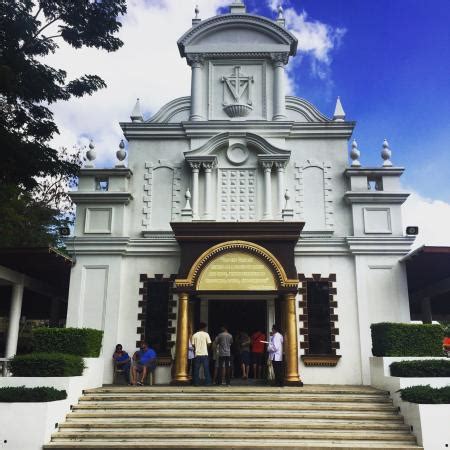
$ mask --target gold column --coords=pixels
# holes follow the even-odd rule
[[[285,349],[286,361],[286,371],[285,380],[286,384],[293,384],[297,385],[301,383],[298,366],[298,348],[297,325],[295,303],[295,293],[288,293],[284,295],[284,307],[286,330],[286,345]]]
[[[189,295],[186,293],[180,293],[178,297],[178,307],[177,330],[176,344],[175,365],[175,377],[172,381],[172,384],[187,384],[189,381],[187,370],[188,342],[188,328],[189,316],[188,312],[189,308]]]

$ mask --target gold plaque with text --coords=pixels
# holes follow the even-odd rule
[[[249,253],[237,251],[232,251],[218,256],[208,263],[202,271],[198,279],[197,290],[238,290],[243,291],[250,290],[255,291],[277,290],[277,284],[272,271],[266,263],[255,255]]]

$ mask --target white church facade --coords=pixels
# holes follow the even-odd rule
[[[96,169],[92,160],[81,170],[78,190],[71,195],[78,208],[74,236],[68,246],[76,260],[71,276],[67,318],[67,326],[104,329],[105,383],[112,382],[112,365],[109,356],[118,342],[131,353],[139,340],[147,340],[167,362],[167,377],[158,381],[187,384],[187,351],[189,334],[204,320],[213,336],[224,323],[230,331],[263,329],[267,334],[273,323],[279,323],[285,336],[286,383],[369,384],[370,324],[383,321],[408,322],[410,317],[405,269],[400,260],[409,251],[413,238],[404,235],[400,206],[408,197],[399,184],[403,168],[391,165],[389,145],[385,142],[380,167],[362,167],[355,142],[348,158],[348,145],[356,123],[347,120],[339,99],[333,118],[328,118],[305,99],[285,95],[285,69],[289,59],[296,56],[297,40],[285,27],[282,13],[274,20],[246,13],[245,5],[237,1],[230,6],[230,12],[204,20],[194,19],[192,26],[178,41],[179,51],[192,70],[191,96],[174,99],[148,120],[142,117],[138,102],[128,123],[120,123],[128,143],[127,166],[123,148],[119,149],[117,166],[109,169]]]

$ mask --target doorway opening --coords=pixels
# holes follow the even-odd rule
[[[220,333],[220,328],[223,324],[228,327],[228,331],[234,336],[240,331],[245,331],[250,335],[258,329],[262,331],[266,332],[267,328],[267,300],[208,300],[208,329],[212,338]]]

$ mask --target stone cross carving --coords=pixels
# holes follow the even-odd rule
[[[253,108],[252,107],[252,96],[251,85],[254,81],[253,76],[247,76],[241,73],[241,67],[236,65],[233,69],[233,74],[229,76],[221,78],[221,82],[224,83],[223,94],[223,104],[225,112],[231,117],[238,117],[247,116]],[[226,101],[227,95],[226,96],[227,91],[233,100],[231,104]],[[242,101],[243,96],[246,96],[246,102]]]

